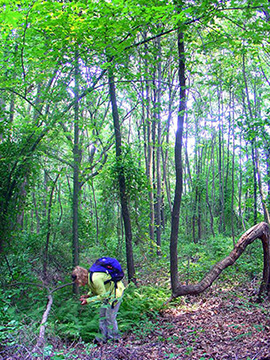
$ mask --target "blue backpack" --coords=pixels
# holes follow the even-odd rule
[[[119,262],[114,258],[107,257],[103,257],[99,259],[90,267],[89,271],[90,273],[90,280],[92,283],[92,276],[94,272],[105,272],[111,276],[111,279],[105,281],[105,284],[110,283],[108,282],[113,281],[115,285],[116,288],[117,286],[117,282],[123,279],[124,275],[124,273]]]

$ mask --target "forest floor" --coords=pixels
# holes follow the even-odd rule
[[[140,360],[187,359],[227,360],[231,359],[260,360],[270,359],[270,304],[268,300],[260,304],[255,303],[255,288],[258,284],[249,283],[247,287],[242,286],[221,289],[222,282],[220,282],[205,293],[198,296],[187,297],[178,299],[178,303],[163,311],[156,317],[151,320],[152,327],[136,329],[133,333],[125,334],[118,344],[107,344],[86,350],[82,347],[78,346],[76,351],[73,355],[77,354],[81,360]]]
[[[186,296],[177,300],[165,308],[158,315],[147,320],[141,328],[134,326],[134,331],[124,334],[119,343],[113,344],[104,344],[100,346],[83,343],[73,343],[65,346],[61,343],[55,341],[50,357],[43,354],[42,359],[47,360],[73,359],[86,360],[161,360],[165,359],[232,360],[263,360],[270,359],[270,301],[265,301],[260,304],[256,303],[256,290],[259,284],[251,282],[246,286],[242,285],[228,284],[224,287],[224,282],[220,281],[203,294],[196,296]],[[22,357],[8,357],[4,359],[12,360],[23,359]]]

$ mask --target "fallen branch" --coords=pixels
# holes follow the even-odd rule
[[[177,297],[185,295],[195,295],[201,293],[211,286],[213,282],[217,279],[223,270],[230,266],[234,264],[236,260],[240,257],[245,250],[247,246],[257,239],[261,239],[263,247],[264,256],[264,260],[263,279],[259,291],[258,297],[258,301],[261,301],[263,295],[269,295],[270,289],[270,251],[269,253],[270,245],[269,247],[270,239],[270,233],[268,223],[262,222],[247,230],[238,241],[234,248],[228,256],[214,265],[213,267],[205,277],[197,284],[185,285],[178,283],[176,287],[173,291],[170,300],[172,300]]]
[[[47,289],[48,293],[48,299],[46,308],[43,314],[42,320],[40,325],[40,329],[39,336],[37,342],[32,351],[32,353],[36,353],[42,350],[44,346],[45,340],[45,336],[46,324],[53,302],[53,296],[52,294],[56,291],[64,287],[69,286],[74,284],[72,283],[68,283],[66,284],[60,285],[60,286],[54,289],[50,290],[48,287],[44,286]]]

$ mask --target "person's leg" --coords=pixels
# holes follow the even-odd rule
[[[116,305],[112,308],[113,307],[108,307],[106,311],[106,316],[107,322],[106,320],[107,332],[107,338],[113,340],[117,340],[121,337],[120,336],[118,329],[117,319],[116,319],[120,305],[121,301],[118,301]]]
[[[109,305],[107,304],[103,304],[100,309],[99,328],[101,335],[102,336],[97,336],[96,339],[97,342],[106,342],[108,337],[108,333],[107,318],[107,309]]]

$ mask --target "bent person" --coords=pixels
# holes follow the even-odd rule
[[[100,313],[99,328],[101,335],[95,339],[95,343],[105,343],[109,340],[117,341],[120,337],[120,334],[118,330],[117,315],[121,302],[124,290],[124,285],[121,280],[124,275],[120,265],[116,259],[105,257],[97,260],[88,271],[80,266],[76,266],[72,273],[72,280],[80,286],[88,285],[89,291],[87,295],[83,295],[80,297],[81,305],[86,305],[98,301],[102,302]]]

